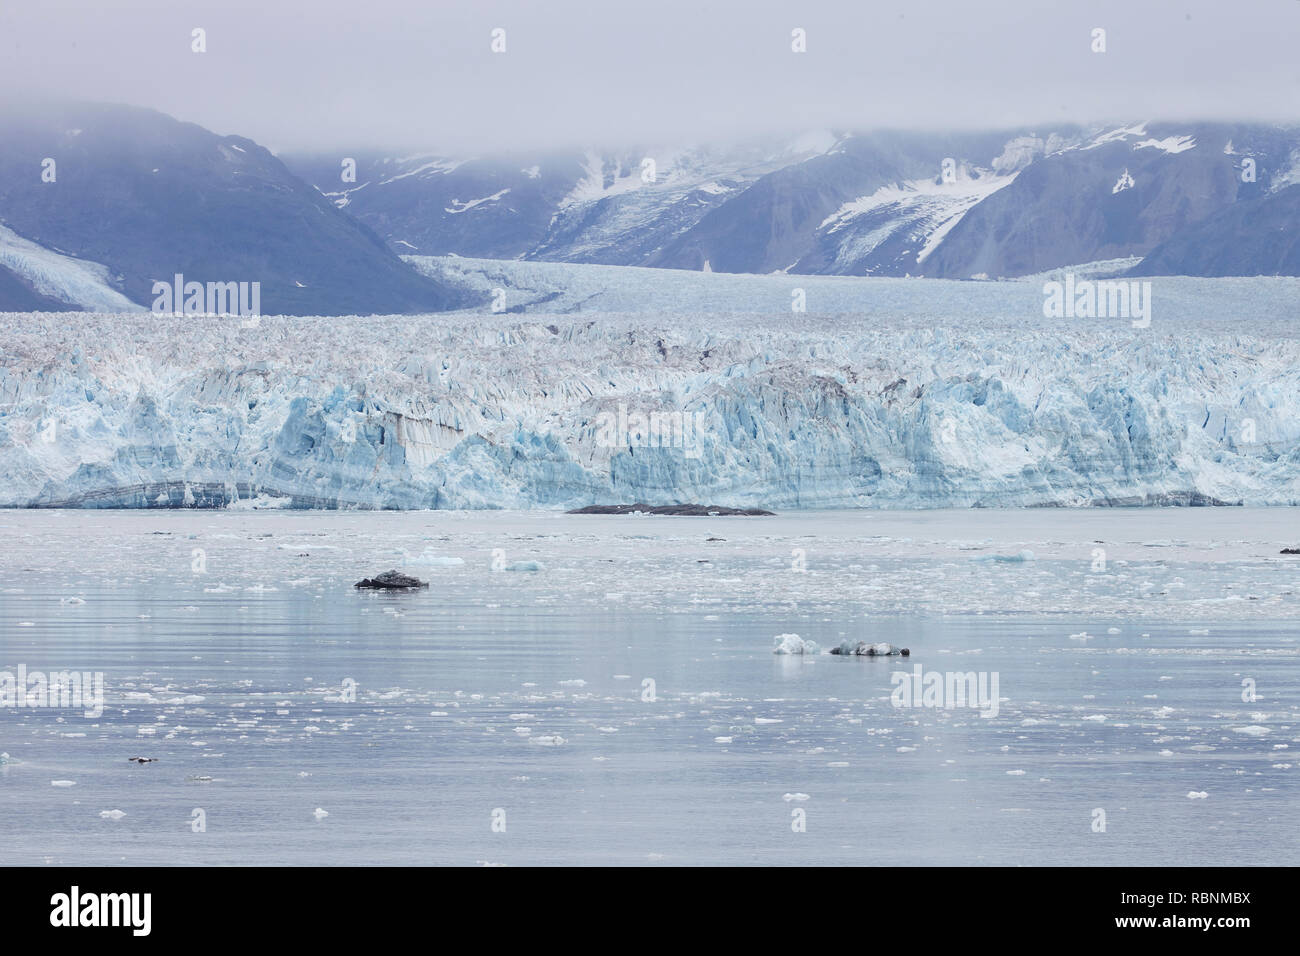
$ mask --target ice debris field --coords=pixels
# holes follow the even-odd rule
[[[13,512],[1,514],[0,666],[103,671],[103,714],[24,708],[0,724],[0,832],[10,860],[23,863],[556,862],[1158,863],[1295,862],[1294,800],[1300,713],[1288,690],[1299,678],[1300,559],[1276,554],[1300,532],[1289,508],[820,513],[758,518],[575,516],[543,513]],[[890,675],[915,668],[998,674],[995,717],[967,707],[894,707]],[[431,582],[406,594],[355,591],[359,573],[395,566]],[[911,657],[833,656],[828,650],[858,641],[911,648]],[[791,832],[793,807],[806,809],[807,832]],[[1097,807],[1109,815],[1104,836],[1090,829]],[[504,834],[490,829],[497,808],[509,818]]]

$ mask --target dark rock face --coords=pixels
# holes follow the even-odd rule
[[[925,276],[965,278],[980,274],[995,278],[1022,275],[1078,263],[1143,255],[1185,226],[1236,200],[1239,184],[1231,158],[1221,153],[1226,136],[1174,155],[1155,147],[1134,150],[1134,136],[1092,149],[1068,151],[1039,160],[1021,172],[1016,181],[978,204],[951,232],[923,267]]]
[[[571,510],[565,513],[577,514],[623,515],[637,513],[657,515],[686,516],[771,516],[775,513],[761,509],[740,509],[709,505],[687,504],[652,506],[644,503],[635,504],[603,505],[593,505]]]
[[[1128,274],[1145,276],[1179,275],[1210,276],[1300,275],[1300,183],[1228,206],[1174,235],[1157,247]]]
[[[423,582],[412,576],[402,574],[395,570],[389,570],[374,577],[361,580],[354,585],[355,588],[367,589],[406,590],[425,588],[429,586],[427,582]]]
[[[830,649],[829,653],[833,655],[858,656],[910,656],[910,650],[906,648],[899,648],[887,643],[872,643],[860,640],[854,647],[849,647],[846,643]]]
[[[1280,554],[1285,555],[1300,555],[1300,548],[1285,548],[1281,550]]]
[[[318,187],[329,201],[379,234],[397,254],[442,255],[511,259],[522,256],[546,240],[564,199],[585,174],[581,155],[541,155],[525,158],[478,158],[462,162],[427,155],[398,159],[365,152],[351,155],[357,162],[356,182],[342,182],[339,155],[289,154],[281,157],[294,172]]]

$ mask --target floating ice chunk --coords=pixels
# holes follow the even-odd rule
[[[1269,728],[1257,725],[1250,725],[1246,726],[1230,728],[1235,732],[1249,736],[1263,737],[1270,733]]]
[[[119,809],[114,809],[110,810],[101,811],[99,815],[102,818],[116,821],[125,817],[127,814]]]
[[[784,633],[774,637],[774,654],[783,655],[807,655],[816,654],[820,651],[818,644],[814,641],[802,639],[798,634]]]
[[[405,564],[435,567],[447,567],[464,566],[465,560],[459,557],[441,555],[431,548],[427,548],[418,555],[406,559]]]
[[[584,687],[588,683],[583,679],[568,679],[557,682],[562,686]]]
[[[810,799],[810,795],[801,792],[791,793],[788,792],[783,795],[783,800],[787,802],[796,801],[805,801]]]
[[[534,560],[527,560],[515,562],[506,566],[504,570],[515,572],[531,572],[544,571],[546,568],[542,562]]]
[[[992,554],[975,556],[972,560],[984,562],[1011,563],[1025,563],[1035,560],[1035,556],[1033,550],[1025,549],[1011,555]]]
[[[718,736],[714,738],[714,743],[728,744],[732,743],[734,738],[730,736]]]
[[[1012,770],[1006,771],[1006,775],[1021,776],[1026,775],[1026,771],[1021,769],[1022,770]]]
[[[1186,794],[1188,799],[1205,799],[1208,797],[1208,793],[1204,791],[1190,791]]]
[[[329,812],[321,808],[317,808],[313,811],[313,815],[317,820],[321,820],[329,816]]]
[[[563,745],[568,741],[560,735],[548,735],[531,738],[529,742],[543,746],[558,747]]]
[[[55,787],[65,788],[74,786],[76,782],[69,780],[52,780],[51,785]]]

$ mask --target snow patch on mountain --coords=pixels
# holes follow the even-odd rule
[[[1147,136],[1146,127],[1150,121],[1144,121],[1133,126],[1116,128],[1098,134],[1086,145],[1079,148],[1086,150],[1091,150],[1112,143],[1125,141],[1130,137]]]
[[[1289,152],[1286,168],[1275,174],[1270,183],[1270,192],[1276,192],[1296,184],[1300,184],[1300,148]]]
[[[1167,137],[1159,140],[1148,139],[1135,144],[1132,149],[1155,148],[1167,153],[1176,154],[1193,148],[1197,145],[1194,136],[1184,135]]]
[[[485,204],[496,202],[512,190],[505,188],[489,196],[463,202],[457,199],[452,201],[452,206],[444,208],[445,213],[460,214]]]
[[[414,168],[393,175],[380,180],[380,185],[386,185],[396,181],[416,176],[425,177],[448,174],[459,168],[467,160],[459,160],[442,157],[417,156],[394,159],[384,159],[382,163],[387,164],[391,162],[401,167],[415,161],[426,160]]]
[[[1057,133],[1052,133],[1045,139],[1032,135],[1016,137],[1010,140],[1004,145],[1003,152],[993,159],[991,165],[994,172],[1004,174],[1019,171],[1038,158],[1055,153],[1072,145],[1073,141]]]

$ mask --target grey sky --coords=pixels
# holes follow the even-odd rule
[[[558,146],[679,143],[756,133],[786,134],[819,127],[1000,127],[1063,121],[1204,118],[1300,120],[1300,0],[961,0],[648,0],[641,2],[547,0],[0,0],[0,88],[22,97],[37,92],[146,105],[224,133],[246,134],[274,150],[365,147],[469,152]],[[1107,29],[1107,53],[1090,51],[1092,28]],[[191,53],[192,28],[207,30],[207,53]],[[791,29],[807,30],[807,53],[791,52]],[[506,53],[491,53],[491,30],[506,29]]]

